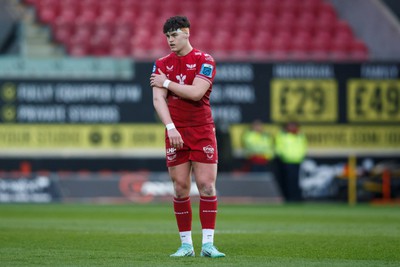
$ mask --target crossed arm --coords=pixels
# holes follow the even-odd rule
[[[195,101],[199,101],[204,95],[210,87],[210,83],[203,79],[196,77],[193,81],[193,85],[185,85],[179,84],[175,82],[170,82],[168,86],[168,90],[169,90],[182,98],[191,100]],[[165,74],[159,69],[160,74],[153,73],[150,79],[150,83],[152,87],[156,87],[163,88],[164,81],[168,79]]]
[[[210,84],[206,81],[200,78],[195,78],[192,85],[182,85],[174,82],[170,82],[167,89],[162,86],[167,78],[165,74],[160,70],[160,74],[152,73],[150,80],[150,84],[153,89],[153,104],[156,111],[159,117],[164,124],[165,125],[173,123],[168,107],[167,100],[168,89],[177,95],[182,98],[197,101],[201,99],[209,88]],[[174,128],[167,131],[171,146],[173,146],[178,149],[183,147],[183,142],[182,138],[177,129]]]

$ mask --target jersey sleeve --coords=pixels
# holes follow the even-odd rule
[[[160,61],[162,60],[156,60],[156,61],[153,66],[152,73],[160,74],[159,70],[161,69],[161,72],[162,70],[165,74],[165,69],[164,64]]]
[[[197,78],[200,78],[205,80],[212,84],[216,73],[216,65],[214,60],[211,55],[207,54],[202,54],[199,63],[200,68],[198,68],[198,72],[196,75]]]

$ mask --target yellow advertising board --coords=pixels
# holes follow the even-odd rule
[[[157,155],[163,155],[164,147],[164,128],[162,124],[129,124],[107,125],[60,125],[4,124],[0,127],[0,153],[5,155],[9,151],[15,150],[43,151],[59,151],[65,149],[81,151],[86,151],[135,150],[148,149],[157,151]],[[319,149],[341,151],[348,151],[352,149],[367,149],[377,151],[400,151],[400,126],[368,125],[303,125],[302,130],[307,137],[310,150]],[[242,135],[248,128],[249,124],[236,124],[231,126],[230,130],[233,150],[242,150],[241,139]],[[265,130],[274,135],[280,130],[279,124],[265,124]]]
[[[334,79],[273,79],[271,82],[271,110],[272,120],[278,122],[286,121],[295,118],[299,121],[308,122],[335,122],[338,116],[337,83]]]
[[[396,151],[400,154],[400,125],[395,126],[393,125],[388,126],[382,125],[305,125],[300,128],[307,137],[309,149],[322,149],[338,151],[343,150],[343,151],[356,150],[362,150],[366,149],[379,151],[383,152],[388,151]],[[242,150],[242,144],[241,139],[244,132],[248,129],[249,125],[247,124],[238,124],[236,125],[232,125],[230,129],[232,144],[234,150]],[[265,130],[274,136],[280,129],[279,125],[273,124],[265,124]]]
[[[348,81],[347,100],[347,107],[348,121],[353,122],[400,122],[400,80],[380,80],[358,79],[351,79]]]
[[[114,148],[122,148],[127,149],[132,148],[164,148],[164,128],[162,124],[118,124],[114,125],[110,124],[93,125],[63,124],[58,125],[54,124],[47,125],[43,124],[2,124],[0,127],[0,150],[13,149],[54,149],[65,148],[80,149],[103,148],[107,149]]]

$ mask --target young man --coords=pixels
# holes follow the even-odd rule
[[[216,70],[215,62],[211,56],[193,48],[189,42],[190,30],[190,24],[187,18],[183,16],[176,16],[168,19],[165,23],[163,29],[172,53],[156,61],[150,80],[150,84],[153,89],[153,104],[161,120],[166,126],[166,159],[168,170],[174,186],[174,209],[181,240],[181,247],[171,257],[183,257],[196,255],[193,248],[191,231],[192,223],[192,211],[190,199],[191,176],[192,172],[200,195],[199,214],[202,227],[202,245],[201,256],[216,258],[225,256],[225,254],[218,251],[214,245],[214,232],[217,212],[216,181],[218,157],[214,123],[212,117],[209,99]]]

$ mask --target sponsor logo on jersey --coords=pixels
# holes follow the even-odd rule
[[[196,68],[196,64],[186,64],[188,70],[195,70]]]
[[[203,150],[206,155],[208,159],[212,159],[214,156],[214,148],[210,145],[206,145],[208,146],[203,147]]]
[[[203,64],[201,68],[200,73],[201,74],[207,77],[212,78],[213,69],[214,69],[213,65],[209,64],[205,64],[207,63]]]
[[[173,65],[171,66],[166,66],[167,71],[173,71],[174,66]]]

